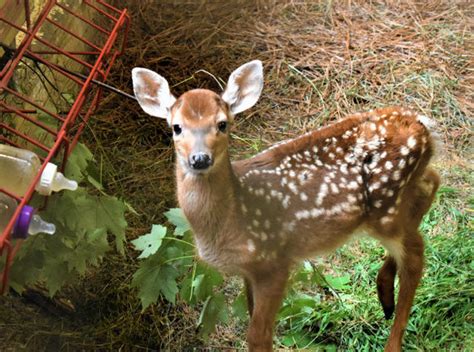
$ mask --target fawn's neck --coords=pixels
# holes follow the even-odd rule
[[[179,204],[191,225],[196,237],[205,237],[212,238],[216,236],[223,227],[227,225],[232,219],[231,215],[236,207],[235,205],[236,199],[235,195],[236,191],[237,180],[232,169],[229,157],[227,155],[224,160],[214,167],[212,171],[206,174],[198,175],[192,173],[184,169],[181,165],[177,164],[177,191]]]

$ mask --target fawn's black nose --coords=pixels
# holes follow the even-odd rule
[[[206,169],[210,166],[212,165],[212,160],[209,155],[208,155],[204,153],[196,153],[198,154],[193,154],[190,159],[190,166],[194,169],[198,170],[202,170]]]

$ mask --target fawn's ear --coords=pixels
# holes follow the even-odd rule
[[[168,123],[170,123],[170,109],[176,100],[176,98],[171,94],[167,80],[160,75],[153,71],[143,68],[136,67],[132,69],[132,77],[134,93],[137,99],[139,104],[145,112],[153,116],[167,119]]]
[[[236,114],[245,110],[253,106],[258,100],[263,88],[263,71],[262,62],[259,60],[254,60],[243,65],[234,71],[232,73],[229,78],[227,86],[222,96],[222,98],[229,106],[232,113]]]

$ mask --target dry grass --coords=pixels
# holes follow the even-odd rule
[[[232,70],[247,61],[258,58],[264,62],[265,84],[263,95],[255,108],[239,117],[234,128],[233,150],[235,157],[245,157],[281,139],[295,136],[352,112],[388,105],[408,105],[439,121],[439,131],[445,142],[447,156],[438,163],[448,180],[460,184],[467,182],[449,169],[454,166],[464,175],[472,171],[472,121],[474,110],[474,78],[472,70],[474,8],[470,1],[258,1],[115,1],[131,10],[132,24],[127,51],[112,71],[110,83],[126,91],[131,92],[130,70],[136,66],[143,66],[157,71],[168,79],[176,96],[198,86],[220,91],[216,81],[202,70],[212,73],[224,84]],[[175,205],[171,137],[165,122],[145,115],[136,103],[114,95],[108,95],[100,112],[90,124],[88,143],[95,151],[99,162],[103,164],[105,185],[109,192],[125,198],[137,211],[139,215],[130,214],[129,238],[133,238],[149,229],[151,224],[163,221],[162,212]],[[99,271],[92,274],[70,292],[85,326],[76,336],[88,335],[88,348],[135,349],[148,347],[175,350],[202,345],[195,333],[196,312],[182,305],[172,307],[163,301],[141,314],[138,301],[128,286],[136,265],[131,249],[127,257],[110,256]],[[220,328],[215,345],[216,349],[242,335],[242,327]],[[66,346],[78,347],[65,336]]]

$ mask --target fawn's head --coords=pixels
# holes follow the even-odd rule
[[[185,170],[194,174],[203,174],[208,172],[225,159],[227,152],[230,125],[232,124],[234,115],[251,107],[257,102],[263,87],[263,71],[261,61],[255,60],[241,66],[233,72],[229,78],[225,91],[220,95],[206,89],[196,89],[186,92],[177,99],[171,94],[167,80],[153,71],[143,68],[133,68],[132,73],[134,93],[140,105],[145,112],[153,116],[166,119],[173,130],[173,136],[178,162]]]

